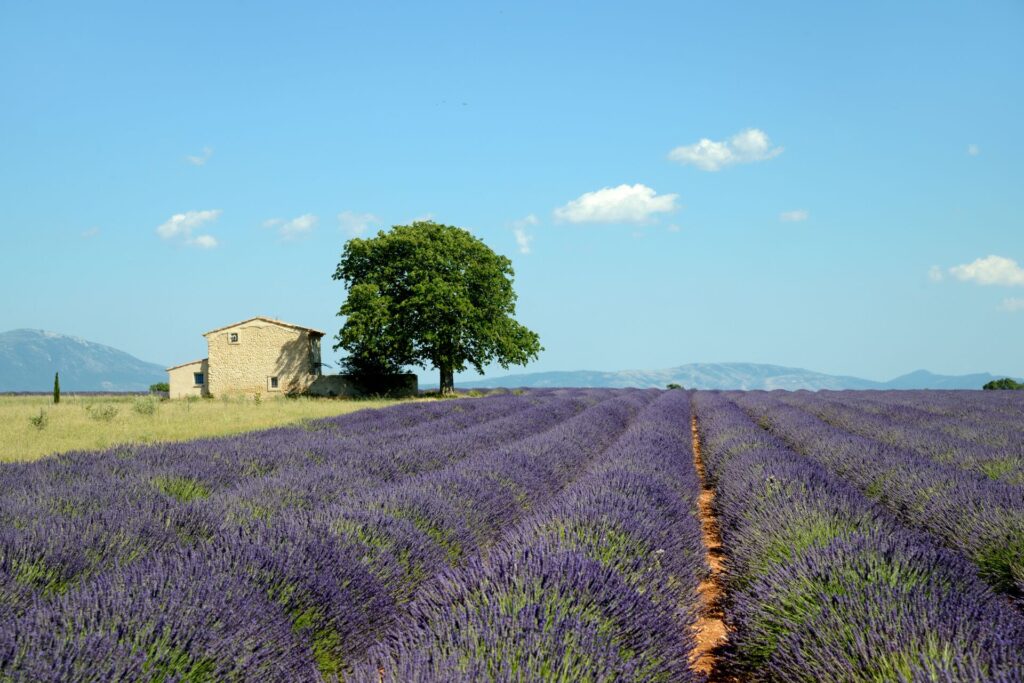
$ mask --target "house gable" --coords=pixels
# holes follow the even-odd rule
[[[213,395],[279,393],[303,392],[320,374],[320,344],[324,333],[318,330],[260,316],[212,330],[203,335],[207,339],[211,372],[208,391]]]
[[[326,335],[323,331],[263,316],[258,316],[212,330],[203,334],[204,338],[212,334],[225,331],[255,323],[265,323],[307,332],[312,335],[321,337]]]

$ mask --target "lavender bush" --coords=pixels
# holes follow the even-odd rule
[[[766,429],[776,412],[761,414],[760,426],[730,398],[746,405],[762,397],[700,393],[696,399],[706,462],[717,484],[724,545],[729,549],[727,580],[732,598],[729,612],[735,631],[729,657],[736,672],[765,680],[804,681],[952,680],[957,681],[1020,680],[1024,667],[1024,616],[983,582],[973,566],[929,536],[909,527],[816,461],[795,452]]]

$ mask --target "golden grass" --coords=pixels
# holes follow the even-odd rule
[[[74,450],[97,450],[123,443],[147,443],[184,440],[246,432],[367,409],[389,406],[401,402],[393,399],[367,400],[297,398],[265,398],[258,402],[249,397],[202,399],[159,400],[146,396],[65,396],[57,406],[49,396],[0,396],[0,462],[31,461],[47,455]]]

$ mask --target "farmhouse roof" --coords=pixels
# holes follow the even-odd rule
[[[206,358],[191,361],[174,366],[165,369],[165,371],[169,371],[180,368],[190,365],[201,363],[209,359]]]
[[[315,329],[295,324],[264,316],[257,316],[252,318],[214,329],[202,334],[206,336],[224,330],[242,325],[254,321],[258,320],[267,322],[281,326],[301,330],[307,331],[319,336],[324,336],[325,332]]]

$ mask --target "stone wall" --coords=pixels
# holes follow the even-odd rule
[[[210,373],[208,383],[209,393],[216,397],[233,394],[283,394],[304,392],[319,377],[320,336],[310,331],[274,323],[266,320],[257,319],[207,334]],[[271,380],[277,377],[277,386],[273,388]],[[237,335],[237,342],[231,342],[232,334]]]
[[[169,398],[182,398],[190,396],[203,396],[208,394],[207,388],[209,380],[208,359],[203,359],[168,369],[169,381]],[[194,381],[194,373],[204,373],[204,384],[198,387]]]
[[[396,398],[409,397],[418,395],[418,379],[417,375],[411,373],[381,378],[368,386],[360,382],[350,375],[322,375],[313,382],[306,391],[307,395],[325,397],[341,397],[352,398],[378,395]]]

